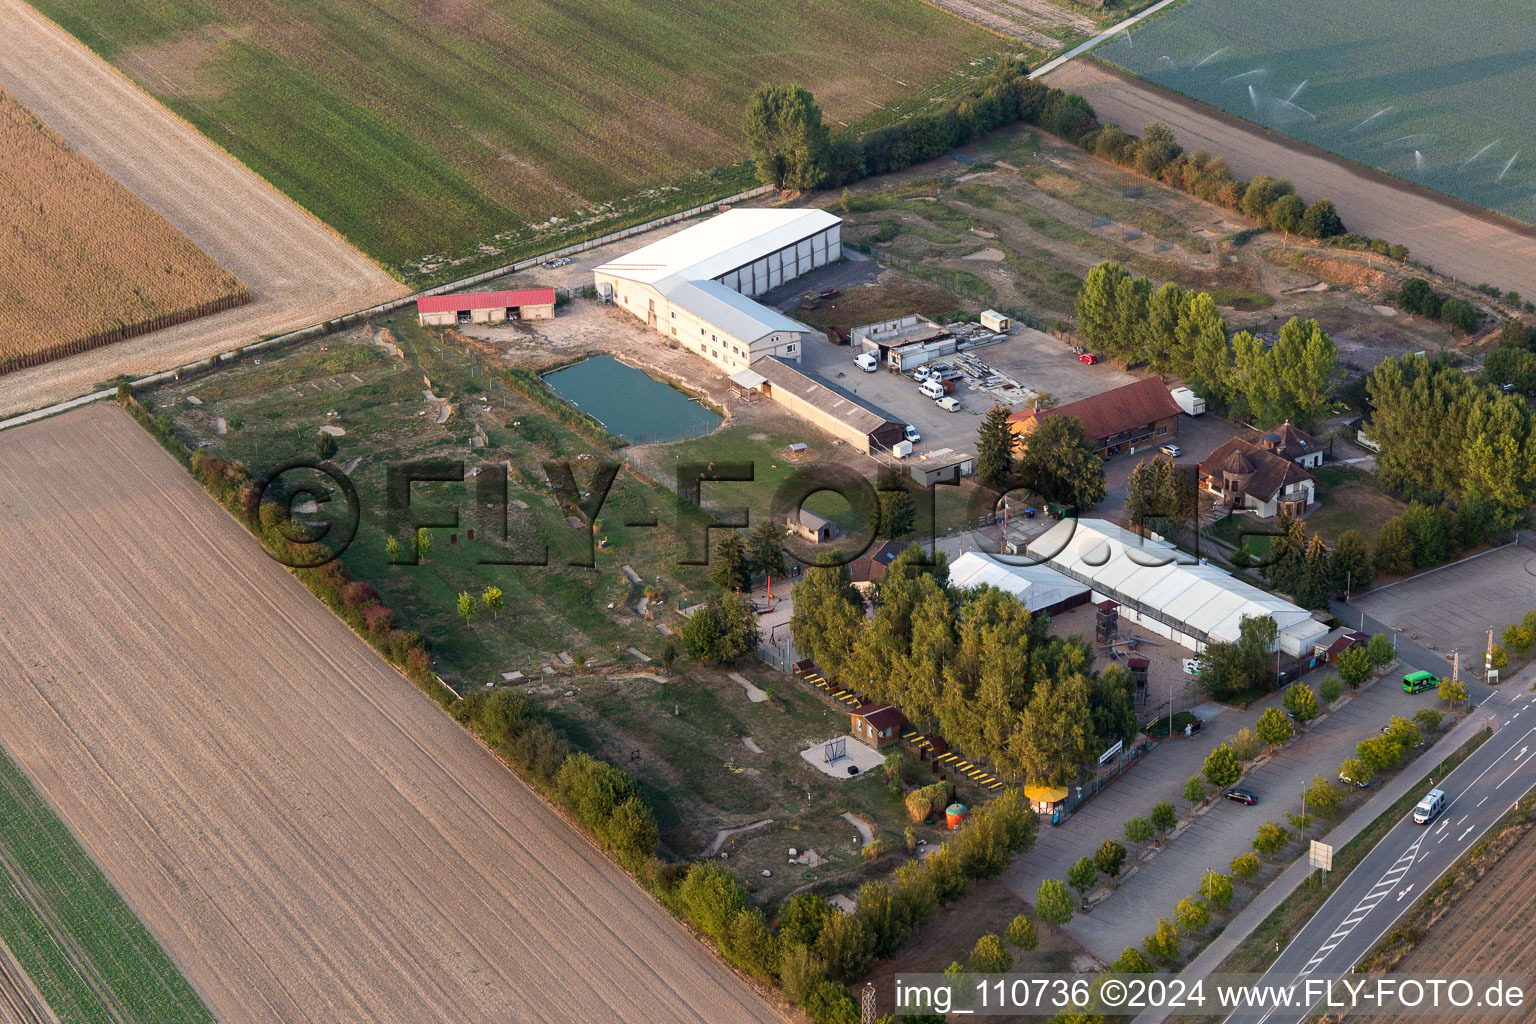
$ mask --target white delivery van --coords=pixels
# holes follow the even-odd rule
[[[878,367],[878,360],[874,353],[868,352],[863,352],[854,359],[855,364],[862,370],[868,373],[872,373],[876,371]]]
[[[1413,819],[1417,824],[1428,825],[1445,807],[1445,793],[1439,789],[1432,789],[1415,807],[1413,813]]]
[[[952,397],[943,397],[936,400],[938,407],[949,412],[957,412],[961,407],[960,402],[956,399]]]
[[[944,397],[944,390],[942,385],[939,381],[929,380],[921,384],[919,388],[920,393],[926,397],[937,400]]]

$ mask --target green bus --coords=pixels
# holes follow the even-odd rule
[[[1411,694],[1438,687],[1440,678],[1433,673],[1425,671],[1417,671],[1403,677],[1403,690]]]

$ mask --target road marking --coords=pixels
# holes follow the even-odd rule
[[[1443,842],[1447,837],[1448,836],[1441,836],[1438,842]]]
[[[1443,833],[1449,825],[1449,819],[1444,819],[1436,830],[1435,834]]]
[[[1480,807],[1487,801],[1488,797],[1484,796],[1475,807]]]
[[[1469,826],[1458,838],[1458,842],[1464,841],[1467,836],[1475,829],[1475,826]]]
[[[1411,883],[1397,895],[1397,901],[1401,901],[1406,896],[1413,890],[1414,884]]]
[[[1463,815],[1461,819],[1458,820],[1457,825],[1459,826],[1467,819],[1468,815]]]

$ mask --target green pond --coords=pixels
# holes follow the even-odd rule
[[[710,433],[720,424],[722,416],[673,387],[610,356],[596,356],[544,376],[545,383],[561,398],[597,420],[612,434],[632,443],[649,443],[678,440]]]

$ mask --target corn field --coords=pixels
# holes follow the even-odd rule
[[[4,91],[0,89],[0,254],[0,375],[250,302],[248,289],[149,206],[79,153]]]

